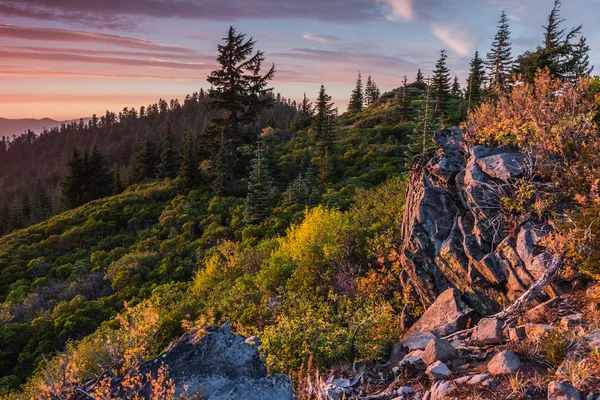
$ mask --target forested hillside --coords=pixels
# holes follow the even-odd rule
[[[183,102],[162,100],[145,108],[124,110],[36,135],[32,132],[0,143],[0,278],[0,390],[13,396],[72,396],[77,383],[110,373],[119,376],[160,352],[181,334],[208,324],[230,321],[241,334],[261,336],[263,354],[271,371],[287,373],[369,363],[386,358],[410,318],[421,316],[424,304],[407,304],[400,262],[402,225],[407,177],[415,160],[427,161],[434,151],[433,135],[438,129],[463,124],[472,131],[471,144],[514,146],[524,150],[534,140],[514,132],[534,125],[526,116],[494,137],[493,127],[502,126],[498,111],[517,108],[518,99],[508,97],[513,87],[527,87],[514,93],[535,98],[536,87],[557,88],[576,82],[573,74],[586,81],[575,101],[582,105],[575,117],[588,113],[590,129],[594,129],[598,80],[591,80],[584,37],[575,45],[579,29],[566,33],[559,22],[546,28],[552,40],[512,64],[507,19],[504,12],[487,63],[476,52],[464,89],[447,68],[447,54],[442,50],[430,78],[415,70],[415,80],[399,77],[399,87],[382,94],[370,75],[364,86],[360,72],[346,113],[340,115],[324,84],[318,93],[308,94],[299,103],[274,95],[269,83],[278,70],[264,66],[264,57],[254,42],[232,28],[217,53],[220,68],[207,77],[212,89],[187,96]],[[513,207],[532,206],[528,197]],[[527,78],[530,67],[543,73]],[[552,12],[558,20],[559,1]],[[516,86],[512,72],[520,74]]]

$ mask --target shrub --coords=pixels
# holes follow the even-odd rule
[[[540,345],[542,353],[549,363],[556,367],[560,365],[565,360],[567,353],[568,341],[565,337],[564,333],[557,329],[553,329],[544,333],[540,338]]]

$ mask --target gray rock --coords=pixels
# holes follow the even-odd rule
[[[582,314],[575,314],[567,316],[566,316],[561,319],[560,324],[561,328],[568,331],[573,330],[582,325],[583,325],[584,321],[583,316]]]
[[[251,400],[293,400],[293,386],[289,377],[285,375],[273,375],[259,379],[242,379],[216,390],[207,400],[236,400],[240,399]]]
[[[443,363],[441,361],[437,361],[428,366],[426,373],[434,381],[441,380],[445,379],[449,377],[451,373],[450,369]]]
[[[434,383],[429,391],[426,392],[422,400],[439,400],[443,399],[450,394],[456,390],[456,386],[453,383],[442,380],[439,380]]]
[[[405,337],[408,337],[417,332],[430,332],[444,336],[465,328],[467,322],[474,314],[474,310],[468,307],[460,298],[459,294],[456,290],[451,288],[443,292],[425,312],[417,322],[410,328]]]
[[[405,357],[407,353],[406,354],[405,348],[402,342],[395,345],[394,345],[390,354],[388,361],[391,365],[396,365]]]
[[[285,376],[267,377],[267,367],[259,354],[257,344],[246,343],[246,338],[241,335],[232,333],[229,323],[219,327],[207,327],[208,333],[197,340],[193,334],[184,335],[180,338],[164,353],[156,358],[142,363],[139,370],[141,375],[148,373],[156,374],[163,363],[169,368],[169,376],[175,384],[175,396],[179,396],[187,385],[187,395],[198,395],[208,398],[215,394],[219,394],[218,399],[226,399],[227,393],[240,393],[240,390],[250,393],[256,398],[291,398],[291,381]],[[290,392],[290,397],[272,397],[272,393],[282,394]],[[259,392],[264,389],[266,394],[262,397]]]
[[[424,366],[422,359],[421,359],[423,352],[422,350],[416,350],[409,353],[399,362],[398,366],[401,367],[411,365],[419,367]]]
[[[430,332],[416,332],[401,342],[402,345],[408,349],[408,351],[420,350],[424,350],[432,339],[438,338]]]
[[[500,154],[492,155],[480,158],[476,160],[477,163],[482,170],[487,175],[505,182],[508,182],[514,179],[522,176],[524,167],[526,162],[526,156],[521,153],[502,153]]]
[[[456,358],[457,352],[450,342],[446,340],[437,338],[431,340],[421,355],[421,359],[428,365],[433,363],[437,361],[448,361],[452,360]]]
[[[499,344],[504,341],[503,334],[503,322],[495,318],[482,318],[479,322],[474,331],[471,338],[475,341],[486,344]]]
[[[461,377],[454,380],[455,384],[465,384],[472,385],[481,384],[492,377],[489,373],[483,373],[481,374]]]
[[[566,382],[556,381],[552,381],[548,386],[548,400],[580,400],[581,398],[579,391],[577,389]]]
[[[585,339],[590,348],[595,350],[600,351],[600,330],[597,330],[585,336]]]
[[[497,354],[492,359],[488,364],[488,371],[491,375],[495,376],[499,375],[516,373],[521,366],[521,362],[517,355],[513,352],[509,350],[504,350]]]

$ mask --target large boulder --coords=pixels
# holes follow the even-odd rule
[[[466,324],[474,315],[474,310],[470,308],[462,301],[458,292],[455,289],[451,288],[442,293],[414,325],[410,328],[405,336],[407,338],[417,332],[428,332],[444,336],[465,328]]]
[[[434,381],[441,380],[445,379],[449,377],[451,373],[450,369],[443,363],[441,361],[437,361],[427,367],[426,374]]]
[[[508,374],[513,374],[517,372],[521,366],[521,362],[517,355],[513,352],[509,350],[504,350],[495,355],[489,363],[488,366],[488,372],[494,376]]]
[[[163,364],[168,368],[169,378],[173,380],[175,387],[175,396],[179,396],[187,390],[187,395],[194,395],[213,400],[217,399],[221,400],[237,398],[274,400],[285,399],[292,399],[292,384],[290,379],[283,375],[268,376],[265,363],[260,356],[256,342],[247,342],[245,337],[232,332],[229,323],[220,327],[209,329],[208,333],[199,338],[191,334],[185,335],[178,340],[164,353],[154,359],[144,362],[140,367],[140,374],[152,373],[154,376]]]
[[[486,344],[499,344],[504,341],[503,332],[503,322],[498,319],[494,318],[482,318],[479,322],[474,331],[471,338],[475,341]]]
[[[448,361],[452,360],[456,358],[457,352],[450,342],[446,340],[436,338],[432,339],[423,352],[420,358],[427,364],[431,364],[437,361]]]

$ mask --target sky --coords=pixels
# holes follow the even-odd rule
[[[160,98],[181,100],[202,87],[207,88],[206,77],[216,66],[216,47],[231,26],[257,40],[256,49],[264,51],[268,62],[275,64],[277,72],[273,81],[274,89],[285,97],[300,100],[304,92],[313,99],[323,83],[339,108],[344,111],[359,70],[366,77],[370,74],[383,91],[399,86],[405,73],[412,81],[419,67],[427,77],[432,70],[441,49],[447,49],[450,71],[459,77],[463,85],[468,73],[468,64],[476,49],[484,55],[489,51],[501,10],[505,8],[510,20],[514,56],[535,47],[542,42],[542,27],[553,4],[552,0],[157,0],[0,0],[0,118],[50,118],[63,120],[83,117],[155,103]],[[600,41],[600,28],[595,27],[600,14],[600,0],[565,0],[561,10],[567,27],[583,24],[583,33],[590,43],[592,64],[600,65],[600,49],[595,48]]]

